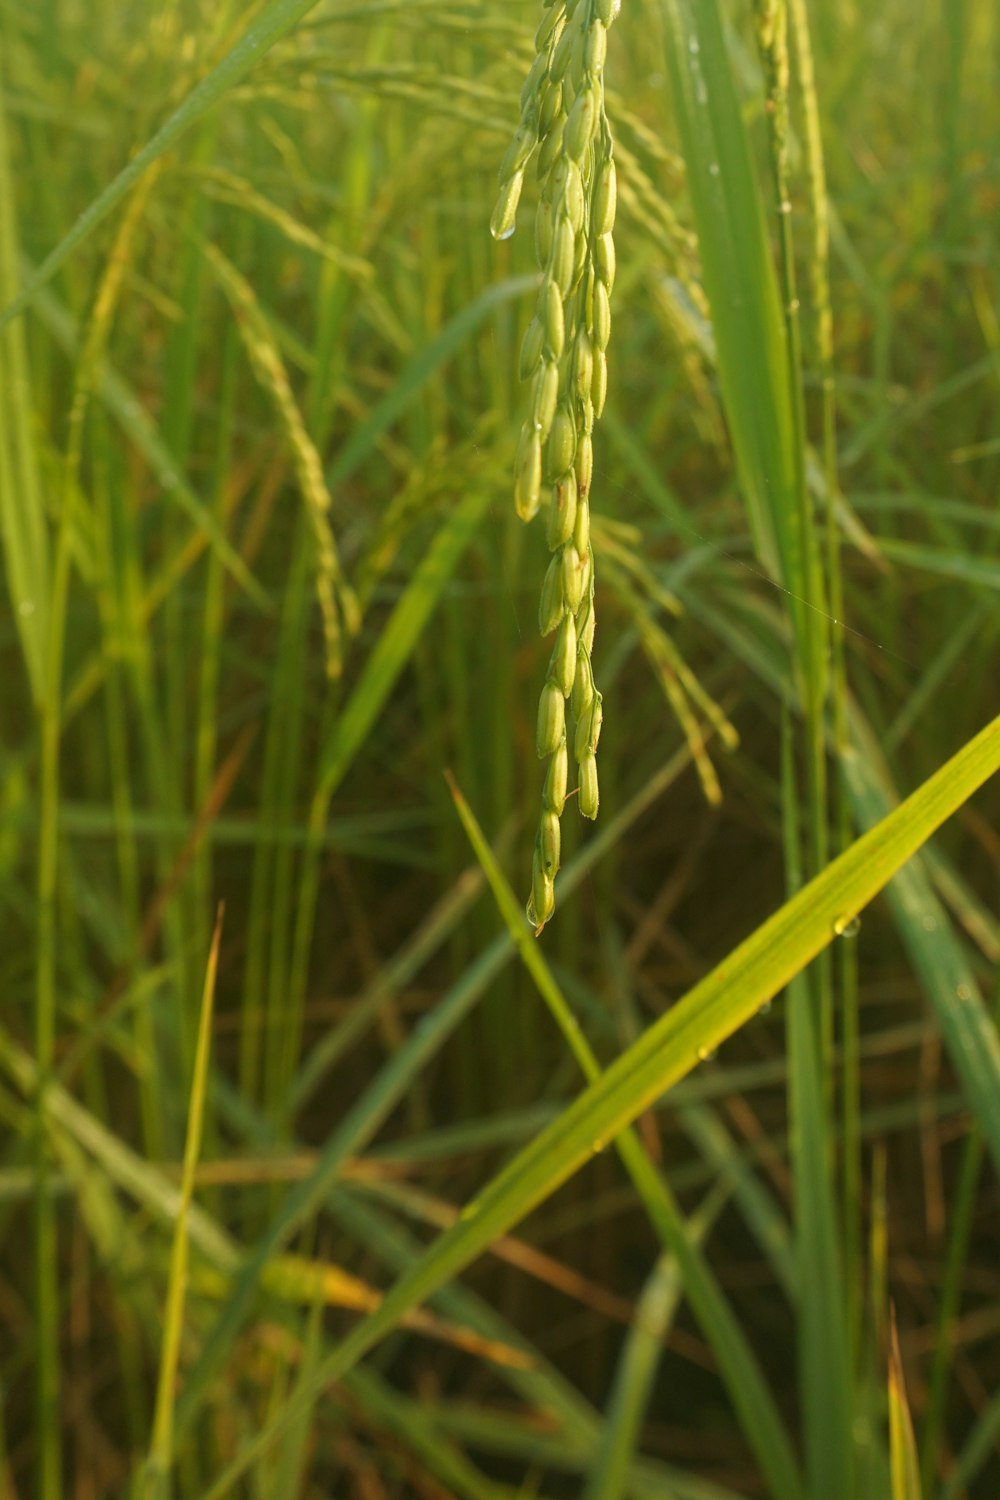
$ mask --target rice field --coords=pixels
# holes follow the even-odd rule
[[[1000,12],[985,0],[221,0],[4,0],[0,7],[0,1350],[0,1495],[9,1500],[992,1500],[1000,1486],[1000,911],[1000,513]]]

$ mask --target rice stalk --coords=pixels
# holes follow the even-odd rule
[[[807,0],[787,0],[790,54],[794,72],[805,181],[808,293],[802,311],[802,324],[820,383],[820,455],[826,506],[825,529],[826,579],[829,603],[830,693],[829,710],[835,753],[842,757],[850,742],[847,718],[848,695],[839,509],[841,498],[838,473],[833,319],[830,286],[830,234],[826,174]],[[843,1141],[841,1160],[844,1262],[851,1346],[856,1359],[861,1339],[861,1207],[860,1086],[857,945],[841,944],[834,954],[843,1056],[842,1115]],[[840,853],[851,840],[851,811],[843,776],[834,783],[832,803],[833,853]]]

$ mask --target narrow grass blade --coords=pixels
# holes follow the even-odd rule
[[[974,737],[885,820],[861,838],[782,907],[650,1029],[469,1203],[455,1227],[441,1235],[417,1264],[389,1292],[377,1312],[352,1331],[326,1362],[314,1385],[296,1401],[314,1400],[328,1384],[339,1378],[396,1325],[403,1313],[418,1305],[472,1261],[493,1241],[549,1196],[593,1155],[594,1141],[611,1139],[744,1023],[838,936],[845,912],[856,913],[871,901],[942,823],[1000,768],[1000,717]],[[296,1411],[296,1402],[256,1437],[210,1488],[204,1500],[221,1496],[273,1441]]]
[[[927,1382],[927,1394],[921,1421],[921,1477],[924,1488],[930,1493],[934,1489],[946,1419],[950,1382],[955,1355],[955,1327],[960,1310],[968,1256],[978,1201],[985,1145],[981,1131],[973,1129],[966,1138],[956,1186],[948,1206],[948,1241],[943,1280],[937,1308],[938,1340]]]
[[[413,935],[381,969],[371,985],[353,1003],[347,1016],[314,1046],[304,1060],[293,1085],[291,1112],[294,1117],[308,1101],[337,1061],[375,1021],[379,1013],[420,970],[437,949],[452,935],[483,889],[483,878],[478,868],[472,867],[461,875],[455,884],[427,916]]]
[[[174,1456],[173,1421],[188,1275],[188,1219],[194,1191],[195,1174],[201,1150],[218,958],[222,927],[222,913],[220,909],[213,935],[205,977],[189,1102],[188,1120],[178,1208],[171,1256],[153,1431],[147,1466],[146,1493],[150,1500],[170,1493],[169,1475]]]
[[[717,351],[718,370],[743,495],[759,557],[786,589],[805,677],[815,688],[822,676],[822,586],[797,442],[785,331],[776,277],[769,251],[762,204],[727,52],[717,0],[661,0],[674,111],[681,137]]]
[[[42,702],[45,676],[45,656],[49,625],[49,551],[35,434],[36,420],[31,406],[28,352],[24,329],[9,329],[0,339],[0,531],[9,596],[35,703]],[[0,52],[0,303],[13,295],[17,285],[18,247],[14,185],[9,153],[2,59]]]
[[[317,0],[272,0],[223,59],[193,89],[177,109],[80,216],[78,220],[28,280],[20,293],[0,311],[0,331],[28,307],[37,291],[48,282],[87,237],[123,199],[142,174],[180,139],[201,117],[258,64],[262,57],[313,8]]]
[[[640,1441],[643,1421],[663,1349],[663,1341],[681,1298],[682,1288],[673,1257],[662,1256],[644,1287],[636,1308],[635,1322],[625,1341],[609,1400],[601,1441],[587,1477],[581,1500],[624,1500],[629,1491],[631,1463]]]
[[[888,1289],[889,1240],[887,1194],[887,1156],[884,1138],[875,1142],[872,1158],[869,1206],[868,1267],[865,1305],[868,1316],[863,1326],[859,1357],[861,1375],[857,1419],[859,1425],[856,1440],[859,1496],[866,1500],[881,1500],[890,1494],[891,1482],[888,1448],[885,1432],[885,1393],[884,1352],[888,1348],[890,1303]]]
[[[803,974],[794,979],[787,993],[791,1149],[795,1182],[795,1243],[797,1263],[799,1366],[810,1500],[836,1500],[852,1491],[852,1389],[847,1345],[843,1273],[838,1249],[831,1161],[820,1105],[825,1085],[817,1062],[819,1047],[816,990]]]
[[[293,1500],[302,1494],[307,1475],[311,1449],[308,1413],[303,1413],[302,1419],[292,1425],[276,1455],[272,1470],[266,1476],[261,1486],[261,1495],[278,1495]],[[323,1311],[321,1302],[317,1301],[310,1313],[302,1345],[302,1354],[294,1388],[308,1384],[318,1366],[323,1350]]]
[[[787,1219],[775,1197],[752,1169],[745,1156],[715,1111],[703,1105],[676,1106],[677,1118],[704,1158],[719,1175],[720,1181],[729,1186],[746,1224],[767,1257],[778,1281],[791,1304],[795,1302],[796,1268]]]
[[[892,1500],[921,1500],[921,1487],[916,1446],[911,1416],[906,1391],[894,1312],[890,1320],[890,1343],[888,1381],[888,1395]]]
[[[798,1298],[798,1364],[807,1477],[811,1500],[837,1500],[853,1491],[852,1385],[847,1343],[843,1273],[839,1252],[832,1172],[833,1157],[824,1104],[821,992],[816,970],[796,975],[788,988],[786,1010],[790,1155],[793,1172],[794,1226]],[[781,784],[786,876],[793,888],[801,886],[799,822],[792,748],[791,715],[784,709]]]
[[[491,287],[458,313],[437,336],[426,343],[401,372],[392,389],[350,436],[339,451],[329,471],[328,482],[331,487],[338,486],[353,473],[374,447],[379,437],[400,417],[437,369],[459,350],[489,313],[508,302],[537,289],[538,275],[527,275],[509,279]]]
[[[327,797],[339,783],[365,739],[420,638],[424,626],[478,526],[489,498],[485,489],[467,494],[439,531],[416,570],[369,655],[360,678],[342,712],[338,714],[321,755],[319,778],[322,791]]]
[[[878,536],[875,541],[884,556],[906,567],[924,571],[964,584],[983,587],[993,591],[1000,590],[1000,564],[990,559],[953,550],[932,547],[913,542]]]

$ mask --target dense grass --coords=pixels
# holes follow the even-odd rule
[[[534,0],[262,0],[250,6],[6,0],[0,8],[0,973],[0,1493],[43,1500],[205,1495],[733,1500],[988,1500],[1000,1483],[997,1192],[1000,1144],[996,791],[997,713],[1000,441],[1000,19],[990,0],[787,0],[774,0],[624,0],[606,76],[620,187],[609,406],[595,438],[596,670],[604,695],[600,821],[591,829],[568,806],[556,914],[537,944],[522,916],[540,782],[533,716],[548,653],[534,624],[546,546],[513,515],[511,472],[524,403],[516,357],[536,286],[529,187],[514,238],[494,244],[488,220],[540,9]]]

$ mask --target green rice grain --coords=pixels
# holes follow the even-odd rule
[[[549,486],[545,535],[552,557],[542,588],[538,625],[543,636],[558,632],[539,706],[537,733],[538,755],[549,761],[545,777],[542,820],[536,841],[528,916],[538,933],[552,914],[561,843],[553,831],[566,802],[568,771],[566,700],[577,722],[572,737],[582,815],[595,818],[599,801],[596,755],[602,712],[590,658],[594,636],[594,567],[590,536],[590,492],[593,473],[593,426],[604,410],[608,377],[606,352],[611,334],[610,295],[615,276],[614,227],[618,189],[611,134],[605,106],[604,74],[609,28],[618,13],[621,0],[549,0],[535,36],[536,56],[521,92],[521,117],[500,169],[500,189],[490,225],[495,238],[512,235],[525,171],[535,153],[540,196],[534,224],[535,252],[543,278],[536,311],[520,346],[520,376],[530,385],[529,414],[522,431],[516,464],[515,503],[519,517],[530,521],[541,507],[542,486]]]

